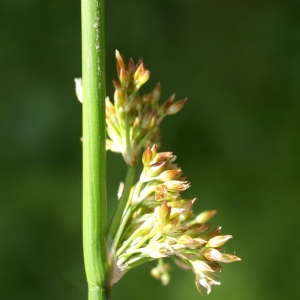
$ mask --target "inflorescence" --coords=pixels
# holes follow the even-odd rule
[[[182,199],[181,193],[191,186],[175,162],[176,157],[170,152],[156,152],[160,137],[159,126],[165,116],[174,114],[181,110],[187,99],[174,102],[174,95],[159,106],[161,87],[159,82],[151,92],[142,96],[138,93],[142,85],[149,79],[150,73],[145,67],[141,59],[136,65],[131,58],[126,65],[124,58],[116,51],[118,81],[112,81],[115,88],[114,99],[114,104],[106,97],[107,149],[121,153],[127,165],[134,166],[138,165],[141,149],[146,148],[142,156],[143,170],[137,183],[132,187],[116,233],[110,238],[109,257],[111,268],[111,285],[115,283],[129,270],[147,261],[158,259],[158,266],[151,271],[152,276],[160,280],[164,284],[168,284],[170,266],[162,260],[169,257],[181,268],[192,271],[195,275],[195,281],[197,289],[201,293],[202,286],[210,293],[212,285],[219,285],[218,274],[222,268],[219,263],[228,263],[242,260],[237,256],[225,253],[222,247],[225,242],[233,237],[229,235],[219,235],[221,227],[211,230],[208,221],[217,211],[205,211],[198,215],[194,214],[192,208],[196,199]],[[81,79],[75,79],[77,97],[82,102],[82,86]],[[123,194],[121,185],[120,194]]]

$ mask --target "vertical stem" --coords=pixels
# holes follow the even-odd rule
[[[118,204],[108,228],[108,234],[114,239],[117,229],[121,221],[130,193],[134,181],[136,170],[136,166],[128,166],[127,172],[124,185],[124,189],[122,193],[122,195],[119,201],[118,200]],[[117,245],[118,239],[114,241]],[[118,234],[118,238],[121,237]]]
[[[106,251],[106,246],[105,235],[107,212],[106,193],[106,154],[105,145],[106,141],[105,112],[106,83],[105,78],[105,51],[104,28],[104,0],[81,0],[82,8],[82,64],[83,86],[83,199],[83,246],[85,267],[88,285],[88,300],[100,300],[109,299],[108,266]]]

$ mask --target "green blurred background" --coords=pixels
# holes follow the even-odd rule
[[[144,91],[150,91],[159,80],[162,84],[162,101],[175,92],[178,100],[186,96],[190,99],[181,113],[166,119],[162,125],[163,142],[162,151],[173,151],[193,187],[186,192],[186,197],[197,197],[196,210],[217,209],[218,213],[212,221],[215,226],[222,226],[222,234],[233,234],[235,240],[227,242],[226,251],[242,257],[242,262],[226,265],[221,275],[221,286],[214,286],[209,299],[251,300],[256,299],[300,299],[299,281],[300,254],[299,249],[300,181],[300,2],[291,0],[230,1],[212,0],[115,0],[106,2],[107,94],[113,96],[112,79],[116,78],[114,52],[116,48],[128,59],[131,55],[135,60],[142,56],[152,76]],[[1,77],[0,128],[1,143],[0,152],[0,299],[58,299],[86,299],[86,286],[82,255],[81,228],[81,106],[75,96],[73,78],[81,76],[80,1],[70,0],[0,0],[0,73]],[[174,268],[170,284],[164,287],[150,276],[149,272],[153,264],[149,263],[128,273],[113,289],[113,299],[135,300],[144,299],[200,299],[194,284],[194,275]],[[110,216],[115,203],[118,184],[124,178],[125,168],[120,155],[108,153],[108,195]]]

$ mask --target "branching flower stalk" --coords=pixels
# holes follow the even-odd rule
[[[196,286],[200,294],[203,287],[210,293],[212,285],[219,285],[218,273],[223,269],[220,264],[240,261],[239,257],[225,253],[222,247],[233,236],[229,235],[220,235],[221,226],[212,230],[208,222],[215,214],[216,210],[206,211],[195,216],[193,209],[193,205],[196,199],[188,199],[182,198],[181,193],[190,187],[190,183],[186,179],[182,171],[175,162],[176,158],[171,152],[157,152],[160,138],[159,126],[164,117],[174,114],[181,110],[187,99],[174,102],[174,95],[161,104],[159,102],[162,87],[158,83],[151,92],[140,96],[139,91],[141,86],[149,79],[150,74],[141,59],[136,65],[131,58],[126,65],[124,58],[116,51],[118,81],[112,81],[115,88],[114,99],[114,104],[106,97],[106,125],[107,133],[106,148],[112,151],[121,153],[128,167],[125,183],[121,185],[120,194],[117,208],[108,228],[108,236],[110,272],[110,286],[116,283],[127,272],[133,268],[148,261],[158,259],[158,266],[151,271],[152,276],[166,285],[170,279],[169,272],[170,266],[162,260],[169,257],[180,267],[194,273]],[[142,155],[143,170],[139,177],[138,182],[134,184],[136,168],[141,155],[142,149],[145,149]],[[78,98],[82,100],[82,88],[81,79],[76,79],[76,89]]]

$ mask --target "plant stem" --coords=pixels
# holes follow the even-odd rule
[[[136,166],[128,166],[128,167],[125,180],[123,192],[113,216],[108,229],[108,233],[112,239],[113,237],[114,239],[115,234],[120,223],[122,218],[123,213],[127,203],[134,180],[136,171]]]
[[[104,0],[82,0],[82,65],[83,87],[83,200],[83,240],[84,260],[88,286],[88,300],[102,300],[109,299],[108,264],[106,250],[106,244],[105,233],[107,213],[106,192],[106,152],[105,148],[106,140],[105,109],[106,86],[105,75],[105,51],[104,28]]]

